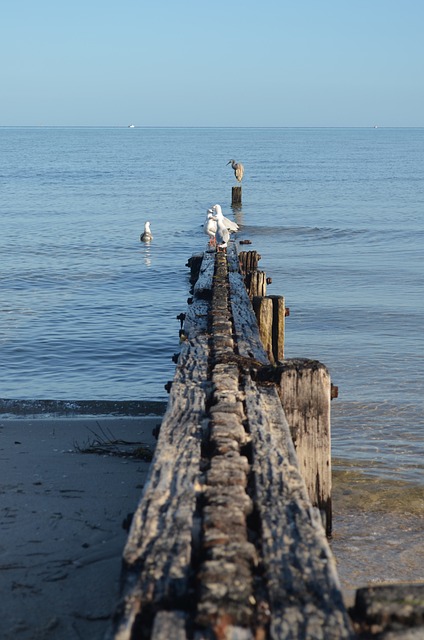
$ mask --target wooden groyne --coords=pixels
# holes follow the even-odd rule
[[[325,367],[319,362],[302,359],[287,360],[281,357],[284,352],[284,322],[287,312],[282,296],[266,296],[267,278],[257,270],[260,256],[254,252],[238,252],[232,244],[225,253],[209,250],[190,259],[192,293],[186,313],[179,315],[181,346],[173,381],[168,383],[169,401],[160,429],[150,474],[132,522],[123,557],[121,596],[106,637],[110,640],[337,640],[341,639],[414,640],[424,636],[424,585],[392,585],[358,590],[355,606],[349,616],[343,601],[334,560],[328,542],[331,525],[330,401],[338,394]]]
[[[122,598],[115,612],[109,637],[118,640],[149,638],[156,640],[220,639],[255,640],[294,638],[353,638],[352,626],[343,602],[335,566],[322,522],[322,514],[328,532],[331,528],[331,472],[329,445],[329,405],[332,389],[327,370],[319,363],[302,360],[280,363],[277,357],[285,313],[282,303],[264,303],[271,311],[271,346],[268,354],[260,338],[258,323],[245,284],[249,270],[242,266],[234,244],[225,253],[209,251],[191,260],[193,290],[186,314],[181,317],[181,348],[149,478],[135,514],[123,556]],[[299,450],[304,449],[306,458],[298,458],[293,441]],[[322,455],[314,450],[324,442]],[[292,417],[290,427],[285,412]]]

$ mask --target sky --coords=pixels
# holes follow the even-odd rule
[[[424,0],[221,0],[100,0],[3,0],[0,25],[0,126],[135,126],[252,127],[355,127],[382,126],[405,127],[424,126]]]

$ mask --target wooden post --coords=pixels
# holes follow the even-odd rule
[[[285,319],[285,301],[283,296],[269,296],[265,297],[258,295],[253,295],[252,302],[258,325],[260,336],[262,343],[271,363],[277,363],[283,360],[284,356],[284,341]]]
[[[262,271],[250,271],[246,274],[245,281],[245,285],[249,295],[251,299],[255,296],[266,296],[266,290],[267,286],[266,279],[266,273]]]
[[[330,418],[331,384],[329,372],[324,365],[316,361],[305,359],[289,359],[278,366],[279,386],[279,393],[295,447],[301,473],[305,481],[312,504],[320,509],[324,525],[327,535],[331,535],[332,526],[331,475],[331,439]]]
[[[272,349],[274,361],[277,363],[284,359],[285,320],[286,312],[285,301],[285,297],[274,295],[269,297],[272,301],[273,316],[272,327]]]
[[[241,272],[245,275],[250,271],[254,271],[257,270],[259,260],[261,259],[261,255],[254,251],[241,251],[238,256],[240,267]]]
[[[242,187],[240,186],[235,186],[233,187],[232,188],[232,205],[240,205],[242,202]]]
[[[252,299],[252,304],[256,317],[261,341],[271,363],[274,363],[273,350],[273,343],[272,339],[273,333],[273,304],[270,297],[254,296]]]

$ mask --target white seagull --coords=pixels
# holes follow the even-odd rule
[[[217,221],[212,210],[208,208],[206,218],[204,224],[204,231],[209,237],[209,245],[212,246],[216,245],[216,241],[215,237],[217,230]]]
[[[145,242],[149,242],[154,239],[150,228],[150,222],[146,220],[144,227],[144,231],[140,236],[140,241]]]
[[[234,232],[239,230],[239,226],[236,222],[231,220],[227,218],[223,215],[221,206],[219,204],[215,204],[212,208],[211,210],[214,215],[217,219],[221,218],[226,227],[230,232]]]
[[[223,216],[219,217],[216,217],[217,223],[216,240],[217,252],[221,249],[225,249],[227,246],[230,239],[230,232],[227,227],[223,219]]]

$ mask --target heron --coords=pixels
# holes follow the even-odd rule
[[[238,164],[234,159],[230,159],[227,165],[231,163],[232,168],[234,171],[235,176],[238,182],[241,183],[244,173],[244,168],[243,164],[238,162]]]
[[[142,234],[140,236],[140,241],[145,242],[149,242],[154,239],[150,228],[150,222],[146,221],[144,225],[144,230]]]

